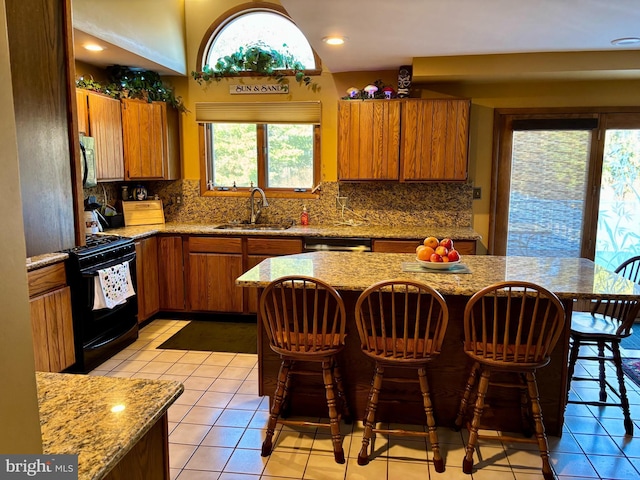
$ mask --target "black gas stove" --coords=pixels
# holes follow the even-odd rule
[[[138,337],[137,314],[137,295],[130,296],[111,308],[95,304],[96,294],[101,292],[100,280],[101,272],[117,269],[121,273],[124,264],[129,271],[131,281],[135,291],[136,273],[135,262],[136,256],[134,239],[113,235],[87,235],[85,245],[65,250],[69,256],[66,262],[67,281],[71,290],[71,295],[76,357],[76,363],[72,371],[88,372],[134,341]]]
[[[115,235],[106,235],[94,234],[86,236],[86,244],[83,246],[78,246],[63,251],[69,254],[69,256],[72,261],[80,271],[99,266],[113,261],[117,261],[128,256],[135,251],[134,239]]]

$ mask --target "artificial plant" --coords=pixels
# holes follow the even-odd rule
[[[305,74],[305,67],[288,51],[287,46],[283,44],[283,51],[279,51],[263,43],[257,43],[244,47],[239,47],[237,51],[229,55],[219,58],[214,66],[205,65],[201,71],[192,71],[191,75],[200,85],[204,83],[208,84],[214,81],[218,82],[224,77],[237,76],[244,72],[270,77],[282,84],[287,82],[287,76],[294,76],[297,82],[311,88],[314,92],[319,90],[320,86],[312,81],[311,77]]]
[[[118,99],[125,98],[135,98],[145,100],[149,102],[156,101],[164,101],[183,113],[188,112],[180,96],[176,97],[172,88],[163,83],[159,74],[152,71],[140,69],[134,69],[124,66],[115,65],[105,68],[108,76],[107,84],[103,85],[91,79],[80,78],[76,80],[76,87],[96,91]]]

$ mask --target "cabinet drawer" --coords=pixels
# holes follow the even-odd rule
[[[372,249],[374,252],[389,253],[415,253],[416,247],[421,244],[421,240],[378,240],[374,239],[372,243]],[[476,255],[476,240],[459,240],[453,239],[455,249],[462,255]]]
[[[189,252],[212,253],[242,253],[242,238],[210,237],[195,237],[193,236],[188,239]]]
[[[66,276],[64,263],[59,263],[52,265],[28,272],[29,297],[34,297],[53,290],[66,286]]]
[[[261,238],[247,238],[247,254],[266,255],[279,255],[296,254],[302,252],[302,239],[283,239]]]

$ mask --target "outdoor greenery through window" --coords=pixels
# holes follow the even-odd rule
[[[207,134],[208,189],[222,190],[231,189],[234,185],[238,188],[257,186],[266,189],[310,190],[314,184],[315,136],[315,126],[311,124],[265,124],[243,123],[210,123],[205,126]]]

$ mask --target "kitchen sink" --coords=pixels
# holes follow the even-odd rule
[[[226,224],[222,224],[215,227],[215,229],[228,230],[285,230],[289,228],[294,224],[290,223],[266,224],[256,223],[258,224],[231,223]]]

